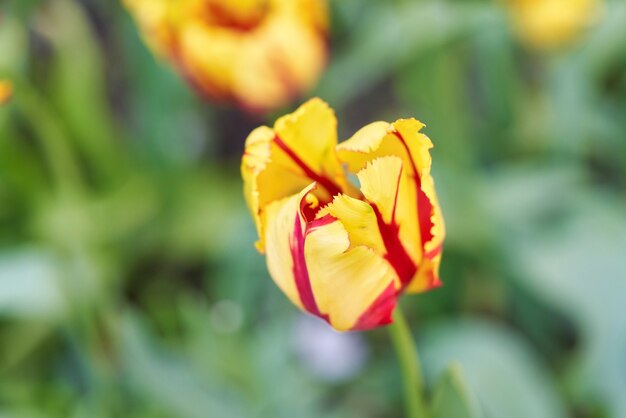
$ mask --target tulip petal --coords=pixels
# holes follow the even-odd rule
[[[396,303],[397,275],[380,253],[364,245],[352,245],[348,230],[355,226],[345,224],[328,213],[316,218],[308,218],[306,210],[308,202],[307,197],[316,187],[312,184],[297,195],[270,204],[267,208],[266,252],[268,269],[274,281],[294,304],[303,310],[328,321],[336,330],[367,329],[391,322],[391,315]],[[333,208],[339,207],[343,197],[338,197]],[[352,198],[345,196],[348,205],[354,203]],[[375,224],[377,218],[370,216],[370,221]]]
[[[396,303],[395,281],[396,275],[390,265],[378,254],[373,250],[364,246],[351,247],[348,231],[341,222],[335,221],[309,230],[306,236],[305,251],[311,285],[321,312],[327,315],[328,322],[336,329],[342,331],[354,329],[367,329],[390,323],[391,315]]]
[[[392,265],[398,276],[401,286],[405,287],[411,280],[417,271],[417,265],[408,252],[406,242],[402,239],[407,237],[402,231],[410,228],[412,224],[399,223],[407,219],[400,217],[410,202],[406,201],[407,193],[400,193],[403,179],[407,179],[403,175],[403,163],[399,157],[388,156],[378,158],[367,164],[367,166],[357,174],[363,194],[374,210],[379,231],[383,240],[385,259]]]
[[[328,192],[331,196],[340,193],[346,186],[345,176],[335,150],[337,145],[337,121],[333,110],[324,102],[318,98],[314,98],[305,103],[295,112],[278,119],[275,125],[276,138],[274,142],[283,152],[281,156],[286,157],[295,170],[315,181]]]
[[[379,294],[377,298],[361,316],[352,329],[369,329],[391,322],[390,316],[395,306],[397,294],[403,287],[398,274],[398,269],[392,267],[394,263],[401,265],[398,261],[398,254],[405,254],[404,264],[415,272],[415,266],[407,259],[406,253],[402,248],[398,251],[388,237],[397,236],[397,230],[393,231],[393,226],[381,226],[380,220],[378,216],[379,212],[369,203],[346,195],[339,195],[327,206],[320,211],[318,216],[324,216],[328,214],[338,219],[347,231],[351,249],[360,246],[364,246],[375,251],[378,256],[382,255],[394,270],[393,281]],[[388,169],[395,165],[395,174],[389,171],[385,177],[391,179],[400,177],[401,161],[394,157],[388,157],[389,161],[384,161],[380,164],[375,164],[373,170],[382,173],[384,169]],[[383,186],[391,190],[397,190],[397,185],[392,183]],[[375,174],[362,172],[362,177],[369,177]],[[395,256],[389,256],[388,246]],[[370,195],[373,202],[377,200]],[[385,234],[385,241],[381,233]],[[400,245],[396,241],[395,246]]]
[[[398,194],[403,166],[401,158],[392,156],[378,158],[369,163],[367,167],[357,173],[358,178],[361,186],[361,190],[365,197],[370,203],[375,205],[380,212],[383,220],[387,223],[391,223],[395,221],[395,215],[397,206]]]
[[[217,27],[207,26],[201,19],[190,19],[177,30],[177,38],[170,51],[170,57],[184,76],[196,89],[200,93],[217,100],[228,100],[232,98],[233,94],[232,88],[234,76],[234,70],[239,63],[241,47],[241,36],[234,32]]]
[[[360,129],[349,139],[341,143],[337,147],[337,151],[341,162],[345,164],[350,172],[356,173],[365,167],[366,164],[373,159],[385,155],[395,155],[395,152],[381,152],[380,149],[384,142],[391,142],[389,141],[384,141],[389,133],[391,126],[388,122],[378,121],[369,124]]]
[[[172,32],[169,26],[168,17],[171,6],[167,0],[123,0],[123,4],[131,13],[136,20],[141,30],[144,39],[157,54],[161,55],[165,55],[169,54],[169,49],[173,44]]]
[[[309,90],[318,78],[326,64],[327,51],[324,38],[313,28],[303,24],[302,20],[295,19],[290,15],[284,14],[272,18],[258,30],[253,40],[242,42],[239,51],[239,61],[233,67],[233,93],[237,101],[249,109],[257,112],[273,108],[280,104],[286,103],[300,92]]]
[[[321,217],[328,214],[341,221],[348,233],[351,247],[360,246],[364,246],[373,249],[379,253],[384,253],[385,249],[383,241],[378,227],[376,215],[371,205],[367,202],[344,195],[337,195],[332,202],[321,210],[317,216]]]
[[[433,145],[427,136],[419,132],[424,125],[413,119],[397,120],[393,125],[395,135],[406,149],[412,164],[413,178],[416,188],[416,200],[417,216],[423,251],[423,258],[416,276],[406,289],[408,293],[419,293],[442,285],[439,279],[439,266],[441,258],[443,241],[445,236],[445,226],[440,206],[436,195],[434,181],[430,173],[431,163],[432,162],[429,150]]]
[[[280,289],[286,294],[290,301],[302,309],[312,309],[317,312],[317,307],[312,308],[312,302],[306,299],[311,298],[311,292],[306,290],[311,287],[304,282],[309,279],[296,276],[306,270],[302,265],[302,256],[303,252],[301,242],[305,229],[305,225],[300,218],[299,207],[303,197],[315,186],[311,185],[298,194],[271,203],[266,210],[266,259],[269,272],[272,278]],[[300,289],[303,289],[304,297],[300,293]],[[300,286],[296,285],[300,281]]]
[[[367,167],[368,163],[385,156],[395,156],[401,158],[404,170],[401,176],[394,213],[395,223],[399,229],[398,233],[402,246],[412,259],[415,266],[419,266],[411,280],[405,283],[409,292],[423,291],[439,285],[438,268],[445,229],[434,189],[434,183],[430,174],[431,160],[429,150],[432,146],[430,139],[419,132],[424,125],[415,119],[406,119],[390,124],[383,122],[375,122],[361,129],[354,136],[337,147],[339,158],[353,172],[359,172]],[[379,181],[378,185],[367,185],[363,191],[363,178],[361,182],[363,193],[373,198],[372,193],[367,187],[380,188],[386,172],[380,167],[378,175],[372,176],[367,181]],[[381,213],[385,222],[389,224],[391,213]],[[387,203],[381,206],[389,208],[389,193],[385,198]],[[377,193],[384,193],[384,188]],[[405,273],[410,269],[404,268]]]
[[[333,111],[320,99],[313,99],[302,106],[294,113],[281,118],[276,122],[274,131],[267,127],[256,128],[247,139],[242,164],[242,173],[246,200],[254,218],[259,234],[258,248],[262,251],[265,241],[263,230],[264,217],[263,212],[268,204],[299,192],[313,182],[317,183],[315,194],[321,198],[323,203],[330,202],[333,196],[351,189],[335,153],[336,139],[336,121]]]

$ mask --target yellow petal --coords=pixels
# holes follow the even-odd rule
[[[239,65],[239,53],[242,45],[242,38],[239,33],[216,27],[207,26],[200,20],[188,20],[178,29],[176,49],[174,53],[178,56],[177,65],[189,81],[203,93],[217,100],[227,100],[233,96],[232,88],[235,68]]]
[[[333,222],[326,225],[312,229],[306,234],[305,251],[311,286],[320,311],[327,316],[329,323],[336,329],[342,331],[353,329],[368,329],[391,322],[391,314],[395,306],[396,299],[395,284],[396,277],[393,270],[385,260],[373,250],[364,246],[351,248],[347,230],[341,222]]]
[[[429,150],[432,146],[430,139],[420,131],[424,125],[415,119],[403,119],[391,124],[383,122],[376,122],[365,127],[359,131],[351,138],[338,146],[338,155],[351,171],[358,172],[366,167],[368,163],[385,156],[395,156],[401,159],[403,168],[398,189],[394,215],[401,244],[415,265],[419,267],[413,280],[408,287],[408,291],[415,291],[437,285],[436,266],[426,267],[430,264],[423,261],[426,257],[432,262],[440,254],[445,230],[430,171],[431,159]],[[382,214],[384,222],[388,224],[391,218],[389,190],[396,190],[397,186],[393,187],[389,184],[384,188],[383,184],[391,180],[384,177],[388,171],[379,165],[378,169],[367,167],[368,179],[360,179],[363,193],[373,199],[382,199],[388,203],[381,204],[381,209],[386,208],[387,212]],[[373,185],[381,196],[374,196],[374,191],[367,189]],[[405,267],[402,272],[410,271],[409,267]],[[400,274],[403,283],[407,280]]]
[[[404,230],[410,232],[415,230],[413,222],[414,216],[407,218],[401,216],[407,208],[412,207],[407,199],[407,193],[402,193],[402,179],[408,178],[403,173],[403,163],[399,157],[389,156],[378,158],[371,162],[357,174],[363,194],[374,210],[378,228],[385,248],[384,253],[386,259],[394,269],[399,279],[399,286],[406,286],[417,272],[417,263],[410,253],[410,248],[405,241],[407,234]]]
[[[397,294],[396,289],[397,277],[394,271],[381,255],[374,250],[362,245],[357,246],[351,245],[347,229],[342,222],[327,214],[320,218],[307,219],[304,209],[307,204],[307,197],[316,186],[310,185],[300,193],[270,204],[267,208],[266,252],[268,269],[273,279],[278,286],[296,306],[327,321],[337,330],[366,329],[389,323],[396,301]]]
[[[239,61],[234,68],[233,91],[235,98],[247,108],[254,111],[262,111],[284,105],[302,92],[310,89],[317,80],[326,63],[327,54],[325,40],[318,32],[289,15],[278,15],[273,17],[257,31],[255,37],[247,37],[239,51]]]
[[[361,187],[362,193],[369,202],[377,207],[381,214],[384,222],[391,223],[395,221],[395,216],[402,169],[402,161],[399,157],[390,156],[379,158],[368,164],[368,166],[357,174]]]
[[[303,310],[303,305],[296,284],[294,256],[294,251],[292,247],[294,233],[301,235],[304,233],[304,227],[299,218],[299,205],[304,193],[308,193],[309,189],[305,189],[303,192],[272,203],[267,207],[265,216],[267,221],[266,242],[266,260],[269,273],[276,284],[295,305]]]
[[[137,22],[142,32],[144,40],[149,44],[152,49],[160,55],[168,55],[173,44],[173,34],[169,23],[170,3],[166,0],[123,0],[124,5],[131,13]]]
[[[392,126],[387,122],[379,121],[367,125],[359,130],[349,139],[341,143],[337,146],[337,150],[340,160],[345,163],[349,171],[355,173],[364,168],[367,162],[379,156],[386,155],[378,152],[383,142]]]
[[[431,158],[429,150],[433,145],[429,138],[418,131],[425,125],[413,120],[399,120],[393,124],[396,136],[404,143],[413,162],[414,182],[416,186],[416,198],[417,218],[411,216],[411,219],[417,219],[419,234],[421,239],[423,254],[417,274],[408,287],[407,292],[412,293],[425,291],[441,285],[439,278],[439,267],[443,242],[445,235],[445,226],[440,206],[436,195],[434,181],[430,173],[431,163]]]
[[[329,12],[327,2],[318,0],[273,0],[276,8],[281,11],[281,14],[291,16],[297,16],[306,24],[310,26],[320,33],[325,33],[328,28]]]
[[[436,250],[428,254],[423,260],[418,267],[418,271],[413,279],[405,289],[406,293],[421,293],[441,286],[442,284],[439,277],[439,268],[441,260],[441,247],[438,247]]]
[[[263,223],[261,222],[260,195],[258,187],[258,177],[265,169],[270,157],[271,142],[274,137],[274,133],[272,129],[266,126],[262,126],[252,131],[247,140],[244,154],[242,159],[241,172],[244,184],[244,196],[251,214],[253,218],[259,238],[263,236]],[[277,197],[271,200],[280,199],[285,196],[281,192]],[[276,192],[266,190],[265,194],[271,194],[276,195]],[[263,250],[262,245],[257,243],[259,251]],[[296,185],[293,190],[298,190]]]
[[[364,201],[343,194],[335,197],[333,201],[319,212],[318,217],[330,215],[341,221],[349,235],[349,240],[352,248],[358,246],[365,246],[374,250],[381,254],[385,254],[385,247],[378,227],[376,215],[371,205]]]
[[[318,186],[315,192],[324,202],[330,202],[333,196],[350,189],[335,152],[336,140],[336,121],[333,113],[325,103],[318,99],[313,99],[302,106],[295,112],[276,121],[275,130],[265,127],[253,131],[247,140],[242,165],[242,171],[246,199],[255,221],[259,235],[259,249],[263,249],[263,211],[268,204],[298,192],[315,181]]]
[[[314,98],[305,103],[293,113],[282,117],[275,122],[276,144],[282,151],[282,155],[288,158],[289,163],[298,171],[316,181],[329,192],[333,195],[345,187],[346,180],[336,152],[337,140],[337,122],[334,112],[325,102],[318,98]]]

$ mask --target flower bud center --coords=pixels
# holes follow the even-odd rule
[[[302,214],[305,220],[305,221],[309,222],[313,221],[316,217],[316,215],[320,206],[320,202],[317,196],[312,193],[308,193],[305,197],[301,203],[300,208]]]

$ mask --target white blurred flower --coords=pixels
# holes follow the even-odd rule
[[[347,380],[356,375],[362,370],[368,357],[368,348],[361,334],[357,333],[342,333],[334,330],[321,320],[302,313],[294,323],[293,343],[296,353],[309,372],[320,379],[331,382],[338,382]]]

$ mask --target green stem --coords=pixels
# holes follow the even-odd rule
[[[407,418],[426,418],[426,412],[424,404],[423,387],[420,362],[415,344],[409,328],[405,319],[399,307],[395,311],[393,324],[388,327],[391,339],[392,340],[401,369],[403,378],[405,403]]]

